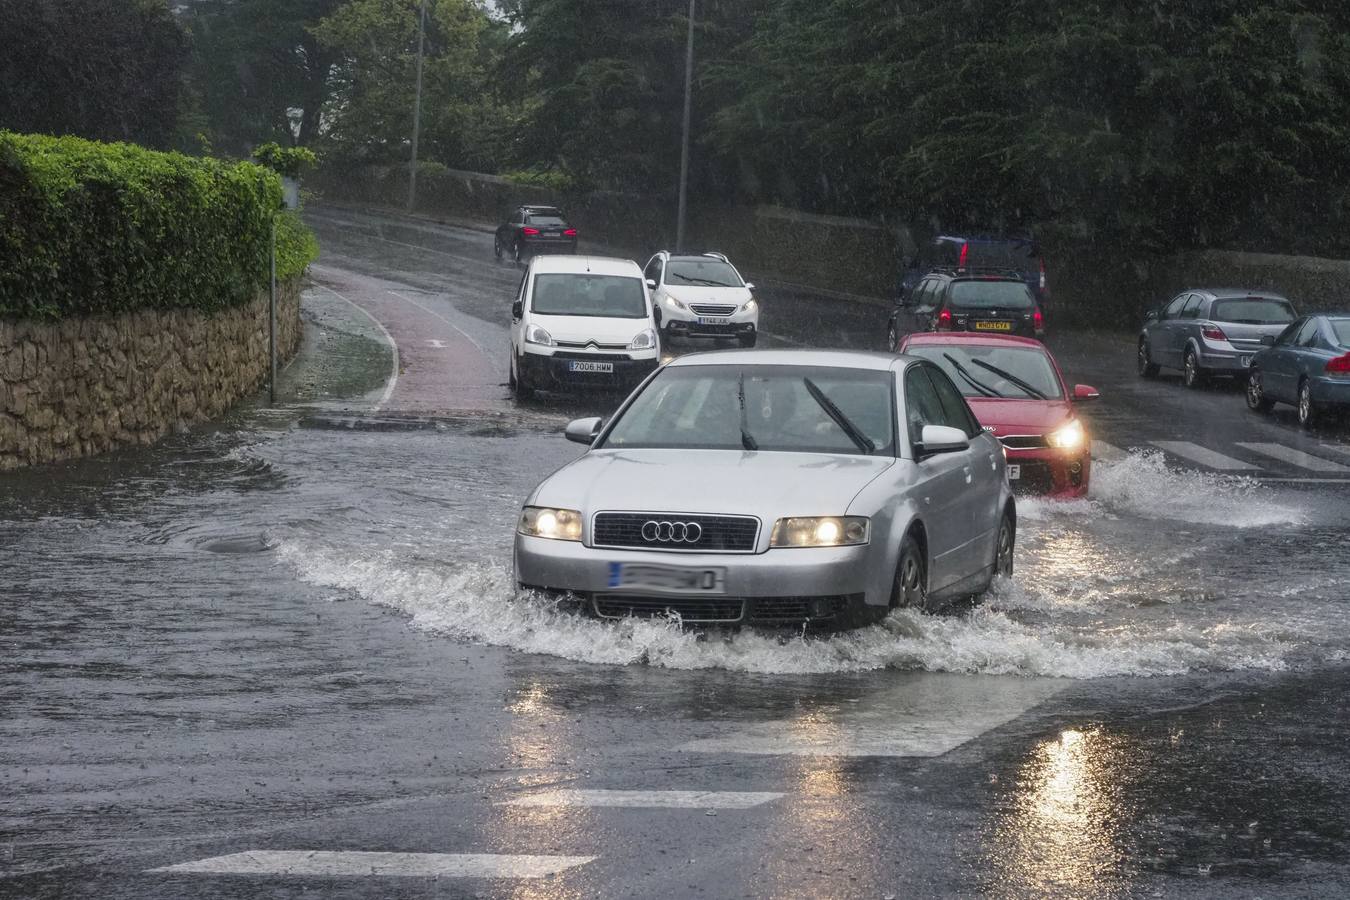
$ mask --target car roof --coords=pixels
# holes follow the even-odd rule
[[[533,273],[565,273],[611,275],[642,277],[641,267],[633,260],[599,256],[559,255],[542,255],[534,258],[531,263]]]
[[[1216,299],[1249,298],[1263,298],[1285,300],[1289,299],[1281,294],[1271,291],[1247,288],[1191,288],[1184,292],[1206,294]]]
[[[946,345],[959,344],[989,346],[1019,346],[1043,350],[1048,350],[1040,340],[1018,336],[971,332],[924,332],[909,335],[903,341],[908,345]]]
[[[888,353],[867,351],[786,349],[776,350],[761,349],[708,351],[688,354],[676,358],[667,364],[668,368],[705,365],[760,365],[849,368],[878,371],[890,370],[900,361],[909,361],[914,358]]]

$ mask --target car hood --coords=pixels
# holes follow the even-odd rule
[[[1054,401],[976,398],[967,397],[967,401],[981,425],[992,429],[995,436],[1026,434],[1042,434],[1052,430],[1064,423],[1073,415],[1072,403],[1061,400]]]
[[[741,514],[760,516],[768,528],[780,516],[840,515],[849,513],[848,505],[867,484],[898,462],[895,458],[828,454],[718,450],[604,449],[591,451],[548,478],[533,494],[530,504],[577,509],[587,516],[601,510]]]
[[[662,289],[667,294],[687,304],[692,303],[742,304],[751,299],[752,293],[744,287],[712,287],[704,285],[679,285],[665,284]]]
[[[529,321],[545,329],[554,340],[572,343],[583,343],[591,341],[602,344],[620,344],[627,346],[642,330],[654,327],[651,318],[615,318],[584,316],[557,316],[536,314],[532,313]]]

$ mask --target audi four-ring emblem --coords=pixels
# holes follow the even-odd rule
[[[668,521],[648,520],[642,525],[641,534],[644,540],[648,542],[697,544],[702,535],[701,525],[697,522]]]

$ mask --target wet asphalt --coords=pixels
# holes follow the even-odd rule
[[[1228,384],[1190,393],[1172,379],[1137,380],[1128,335],[1055,334],[1051,341],[1070,379],[1101,388],[1092,433],[1122,457],[1099,466],[1091,502],[1026,505],[1017,578],[976,610],[896,617],[857,635],[684,633],[658,624],[584,622],[512,593],[505,567],[515,510],[536,481],[580,452],[556,433],[566,418],[611,410],[618,396],[548,397],[517,407],[505,392],[505,312],[521,273],[492,259],[490,233],[399,216],[320,208],[309,212],[325,249],[305,300],[305,347],[283,374],[278,408],[254,401],[222,421],[176,434],[159,445],[0,478],[0,897],[1272,897],[1350,894],[1350,666],[1349,474],[1254,453],[1248,445],[1278,446],[1350,468],[1346,426],[1302,434],[1286,410],[1256,418]],[[765,345],[881,347],[887,311],[777,287],[763,289]],[[470,876],[410,874],[432,857],[343,857],[343,874],[284,874],[333,863],[329,853],[484,854]],[[1255,467],[1228,477],[1156,446],[1196,445]],[[554,874],[516,878],[530,865],[565,866]],[[153,871],[203,861],[204,871]]]

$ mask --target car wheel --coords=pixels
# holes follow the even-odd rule
[[[530,400],[534,395],[534,389],[526,384],[524,379],[523,374],[517,374],[514,356],[509,364],[509,371],[508,384],[509,388],[517,400]]]
[[[1254,368],[1249,371],[1246,390],[1246,400],[1248,408],[1256,412],[1267,413],[1273,408],[1274,402],[1265,395],[1263,385],[1261,372]]]
[[[1195,389],[1200,387],[1203,381],[1203,373],[1199,366],[1197,357],[1193,349],[1187,349],[1183,363],[1183,383],[1188,388]]]
[[[912,534],[907,534],[902,543],[894,581],[891,606],[917,609],[923,611],[927,609],[926,560],[919,544]]]
[[[894,353],[897,351],[899,340],[897,325],[893,322],[888,325],[887,344],[887,348],[889,352]]]
[[[1305,428],[1309,428],[1316,424],[1319,417],[1319,412],[1312,398],[1310,382],[1305,379],[1300,382],[1298,394],[1297,413],[1299,424]]]
[[[499,260],[503,257],[504,254],[499,235],[494,235],[494,239],[493,250],[495,258]]]
[[[751,333],[747,335],[738,335],[739,343],[741,347],[750,348],[755,346],[757,341],[757,333]]]
[[[1152,362],[1147,340],[1141,338],[1139,342],[1137,356],[1137,371],[1139,375],[1144,378],[1155,378],[1159,372],[1160,367],[1156,364]]]
[[[999,577],[1012,578],[1014,571],[1014,557],[1016,534],[1015,520],[1011,512],[1005,510],[1000,523],[995,549],[994,576]]]
[[[523,249],[520,241],[518,240],[513,243],[513,259],[515,263],[520,264],[523,260]]]

